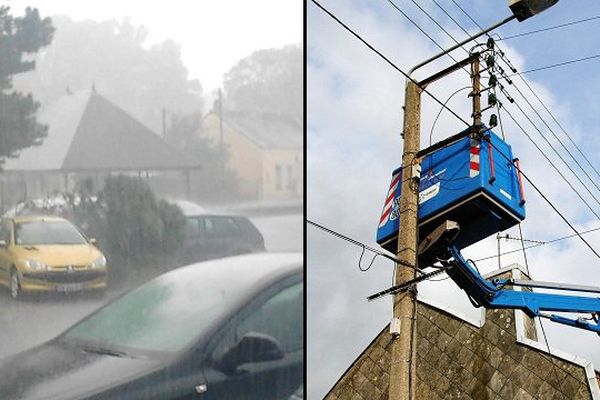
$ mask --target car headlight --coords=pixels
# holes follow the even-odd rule
[[[101,268],[106,266],[106,259],[103,255],[92,262],[90,265],[91,268]]]
[[[47,270],[48,268],[47,264],[44,263],[36,260],[26,259],[24,262],[27,267],[34,270]]]

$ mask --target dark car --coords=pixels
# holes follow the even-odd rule
[[[303,303],[302,262],[300,254],[281,254],[261,253],[226,258],[182,267],[164,274],[120,297],[87,317],[54,339],[29,350],[0,361],[0,400],[138,399],[288,399],[303,383]]]
[[[250,220],[246,216],[236,215],[202,214],[200,215],[186,215],[185,236],[182,251],[181,263],[184,264],[233,255],[265,251],[264,239],[262,235]]]

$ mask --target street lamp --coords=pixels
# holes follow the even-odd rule
[[[414,168],[420,145],[420,95],[425,82],[432,81],[431,77],[423,81],[423,86],[411,78],[407,80],[404,113],[402,172],[400,203],[400,216],[397,246],[397,258],[399,262],[396,267],[395,285],[414,279],[417,270],[406,266],[417,266],[418,208],[418,195],[419,177],[412,172],[419,168]],[[414,397],[415,346],[414,333],[414,320],[416,313],[416,291],[394,296],[393,319],[390,324],[390,331],[397,336],[392,343],[390,377],[388,392],[389,400],[403,400]],[[408,77],[417,69],[514,19],[522,21],[545,10],[558,2],[558,0],[507,0],[512,15],[416,65],[408,73]],[[435,75],[436,80],[460,67],[460,62]]]
[[[540,13],[545,10],[556,4],[559,0],[509,0],[509,6],[514,15],[520,23],[521,22],[528,18]]]
[[[414,66],[408,73],[409,77],[416,70],[450,52],[479,37],[515,19],[521,22],[533,16],[538,14],[556,4],[560,0],[509,0],[509,7],[513,14],[498,22],[463,40],[455,45],[450,47]]]

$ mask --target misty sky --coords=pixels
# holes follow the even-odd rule
[[[309,1],[307,7],[307,174],[308,218],[375,247],[376,227],[392,172],[400,163],[404,78]],[[367,303],[366,296],[391,285],[393,264],[379,257],[368,272],[359,272],[360,249],[308,226],[307,230],[308,360],[308,398],[321,398],[391,318],[391,299]],[[597,93],[600,86],[600,68],[598,59],[526,75],[527,82],[595,165],[599,165],[597,130],[599,120]],[[537,142],[597,213],[600,204],[585,191],[586,187],[599,199],[600,193],[582,173],[578,172],[586,186],[579,184],[516,106],[501,98],[506,107],[501,119],[506,136],[523,168],[541,189],[579,230],[600,227],[600,222],[557,174],[507,114],[511,113],[522,127]],[[438,52],[438,48],[385,0],[322,0],[324,5],[404,70]],[[600,24],[596,21],[567,28],[498,42],[519,71],[598,54],[600,46]],[[533,279],[600,286],[600,261],[576,238],[527,251],[529,266]],[[497,31],[501,37],[593,16],[600,15],[600,3],[592,0],[561,2],[553,9],[520,24],[514,21]],[[536,240],[548,240],[572,233],[567,226],[534,191],[526,184],[527,218],[522,225],[524,237]],[[597,335],[545,321],[545,326],[551,346],[591,359],[600,368],[600,349]],[[424,94],[422,108],[421,145],[425,146],[453,134],[465,126],[447,112],[443,112],[434,128],[431,124],[441,108]],[[480,315],[450,280],[419,285],[420,295],[437,300],[474,317]],[[480,25],[488,26],[511,13],[503,0],[456,0]],[[562,149],[547,127],[528,107],[517,88],[532,102],[536,101],[523,81],[516,77],[506,89],[550,142]],[[454,43],[409,0],[393,0],[445,48]],[[467,73],[460,71],[427,88],[444,102],[451,93],[470,84]],[[459,40],[467,36],[431,0],[417,2]],[[495,254],[498,242],[492,237],[462,252],[473,259]],[[449,106],[467,121],[471,112],[466,90],[448,101]],[[450,1],[439,2],[468,31],[474,33],[478,28]],[[539,104],[533,103],[553,132],[566,144],[570,144],[561,130]],[[415,75],[422,78],[450,64],[452,60],[445,58]],[[478,262],[479,268],[484,274],[498,268],[498,259]],[[524,264],[522,252],[501,258],[502,266],[515,262]],[[502,240],[500,244],[502,251],[520,248],[518,242]],[[590,234],[585,237],[595,248],[600,249],[600,234]],[[600,176],[587,165],[587,171],[597,183]],[[458,50],[452,54],[458,59],[467,56],[464,51]],[[518,229],[512,228],[507,233],[518,237]],[[371,260],[363,258],[363,268]],[[562,155],[576,168],[568,155]],[[489,111],[482,119],[487,122]]]
[[[115,19],[120,20],[125,17],[131,17],[132,24],[146,26],[149,30],[149,44],[159,42],[170,38],[181,45],[182,57],[192,79],[197,78],[203,86],[205,93],[210,92],[221,85],[223,75],[239,60],[259,49],[278,47],[302,42],[302,2],[298,0],[259,0],[250,2],[230,0],[220,1],[198,1],[142,2],[131,0],[108,0],[100,2],[85,2],[73,0],[55,0],[51,1],[31,0],[9,0],[5,3],[11,7],[14,15],[22,15],[26,6],[37,7],[43,17],[59,14],[68,16],[75,20],[87,19],[100,20]]]

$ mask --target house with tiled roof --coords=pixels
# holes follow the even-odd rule
[[[203,124],[203,132],[216,144],[222,143],[226,150],[228,167],[234,171],[238,178],[238,186],[240,194],[244,197],[260,200],[285,200],[301,198],[303,189],[303,134],[302,123],[285,117],[269,114],[254,115],[225,111],[221,122],[218,113],[211,112],[206,115]]]
[[[420,299],[417,306],[416,329],[415,400],[460,399],[483,400],[555,399],[574,400],[600,400],[599,376],[591,361],[548,346],[538,334],[536,322],[518,310],[481,310],[480,319],[470,318],[434,300]],[[325,400],[388,400],[388,391],[391,354],[391,344],[395,338],[386,326],[347,369],[326,396]],[[524,271],[516,264],[487,275],[486,278],[505,278],[528,279]]]
[[[55,103],[43,108],[37,117],[40,122],[49,126],[48,134],[41,145],[23,149],[16,158],[8,159],[2,166],[0,177],[0,206],[5,209],[20,201],[45,196],[56,191],[68,191],[74,183],[83,177],[91,178],[98,183],[108,174],[123,173],[144,176],[164,176],[170,174],[175,181],[179,181],[183,192],[190,173],[200,170],[201,166],[189,159],[142,123],[92,88],[91,92],[65,95]]]

